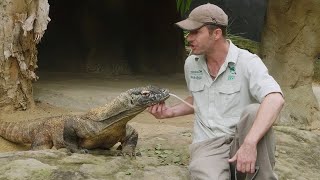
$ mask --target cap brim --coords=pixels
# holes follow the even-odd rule
[[[174,24],[178,25],[177,26],[184,30],[191,31],[196,30],[200,28],[204,25],[204,23],[193,21],[189,19],[184,19],[186,20],[183,20]]]

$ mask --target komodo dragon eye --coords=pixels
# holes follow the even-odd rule
[[[150,95],[150,91],[142,91],[141,94],[145,96],[149,96]]]

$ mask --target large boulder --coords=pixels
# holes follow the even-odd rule
[[[319,19],[320,15],[320,1],[316,0],[290,0],[284,1],[270,0],[268,6],[266,23],[262,38],[261,52],[261,56],[268,67],[270,72],[273,76],[280,84],[284,93],[286,104],[278,124],[296,127],[302,129],[315,129],[320,128],[319,108],[318,103],[313,93],[312,88],[313,64],[315,60],[319,57],[320,49],[320,23]]]

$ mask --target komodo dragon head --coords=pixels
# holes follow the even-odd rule
[[[124,118],[134,116],[138,114],[144,110],[148,107],[164,101],[170,96],[168,89],[156,87],[157,86],[148,85],[148,86],[133,88],[126,91],[122,93],[118,96],[112,101],[106,104],[105,106],[94,109],[88,112],[85,116],[90,119],[96,121],[102,121],[110,119],[112,122],[113,120],[118,121]]]
[[[152,105],[154,105],[164,101],[170,96],[169,91],[168,89],[161,88],[154,86],[149,85],[149,86],[134,88],[128,90],[122,94],[118,97],[118,100],[123,101],[120,103],[125,103],[124,106],[125,114],[129,115],[133,115],[134,114],[139,113],[148,107]]]
[[[154,86],[148,85],[150,86],[141,87],[130,89],[125,93],[131,97],[130,101],[130,105],[133,106],[138,107],[145,108],[149,106],[154,105],[161,102],[165,101],[170,96],[169,91],[168,89],[161,88]]]

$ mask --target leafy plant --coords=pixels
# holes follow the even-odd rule
[[[259,54],[259,42],[254,41],[238,35],[229,34],[228,33],[227,38],[231,40],[234,44],[243,49],[245,49],[253,53],[258,54]]]
[[[177,9],[180,13],[182,17],[189,9],[192,1],[193,0],[176,0],[177,5]]]

